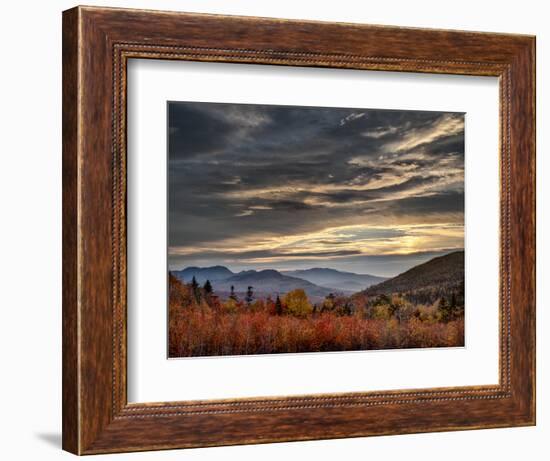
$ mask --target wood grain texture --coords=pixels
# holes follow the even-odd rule
[[[79,389],[78,372],[79,368],[78,353],[78,253],[77,245],[78,209],[78,169],[77,165],[78,151],[77,141],[78,135],[78,10],[72,10],[64,15],[63,22],[62,73],[63,89],[62,94],[63,102],[62,131],[63,146],[62,161],[62,213],[63,217],[62,232],[62,282],[63,286],[62,301],[62,397],[63,403],[62,434],[62,444],[64,449],[73,452],[79,452],[79,432],[80,428],[78,407],[79,397]]]
[[[63,17],[63,379],[63,448],[77,454],[313,439],[529,425],[535,422],[535,227],[534,38],[527,36],[326,23],[84,7],[66,11]],[[501,266],[500,381],[498,385],[441,389],[206,401],[127,404],[126,390],[126,62],[134,58],[229,62],[498,76],[500,80],[501,235]]]

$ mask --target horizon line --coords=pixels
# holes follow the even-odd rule
[[[272,270],[280,273],[312,270],[316,269],[327,270],[331,270],[342,273],[347,273],[357,275],[362,275],[378,277],[387,279],[399,275],[416,266],[425,263],[419,263],[411,266],[407,269],[389,276],[385,276],[372,273],[356,272],[346,270],[336,269],[332,267],[328,267],[312,266],[307,268],[295,269],[275,269],[272,267],[267,266],[264,268],[250,268],[239,270],[232,269],[230,265],[222,264],[216,264],[205,266],[191,265],[178,268],[168,268],[168,272],[176,272],[194,268],[195,269],[209,269],[217,267],[225,268],[235,275],[244,272],[260,272],[268,270]],[[420,256],[431,253],[431,251],[427,251],[423,252],[417,252],[405,254],[371,255],[374,257],[382,257],[386,256],[390,257],[409,256]],[[458,248],[456,249],[450,249],[430,258],[425,262],[457,252],[464,252],[465,248]]]

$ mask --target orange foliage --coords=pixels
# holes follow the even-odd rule
[[[354,316],[340,316],[333,313],[325,313],[305,318],[270,315],[267,311],[227,313],[222,310],[192,308],[185,311],[181,310],[170,315],[170,357],[177,357],[310,352],[405,348],[463,346],[464,330],[464,323],[463,319],[445,323],[426,323],[414,318],[405,323],[400,323],[395,320],[361,319]]]
[[[290,297],[284,301],[294,302],[299,308],[295,316],[284,302],[283,306],[284,315],[276,315],[273,299],[257,300],[249,306],[242,302],[228,299],[223,303],[214,296],[207,303],[204,299],[198,305],[191,288],[170,276],[169,319],[169,357],[178,357],[236,355],[388,349],[464,346],[464,318],[446,322],[437,322],[427,309],[418,311],[417,315],[391,316],[386,306],[377,306],[370,318],[364,315],[366,300],[361,304],[359,310],[353,315],[344,315],[336,309],[326,309],[319,313],[312,313],[307,299],[297,295],[297,300]]]

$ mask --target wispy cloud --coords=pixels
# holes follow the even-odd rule
[[[365,113],[364,112],[358,113],[353,112],[348,115],[340,120],[340,126],[343,126],[352,121],[356,120],[365,116]]]
[[[390,227],[357,225],[327,228],[317,232],[294,234],[282,236],[268,236],[242,239],[230,238],[202,246],[191,247],[185,246],[170,248],[170,254],[180,256],[186,256],[192,259],[224,260],[229,259],[233,261],[248,262],[286,261],[305,258],[314,259],[385,255],[406,255],[424,251],[437,252],[454,248],[463,248],[463,225],[459,223],[439,223],[437,224],[407,225]]]
[[[361,135],[368,138],[372,138],[376,139],[384,137],[395,133],[398,132],[399,128],[395,126],[389,126],[385,127],[378,127],[361,133]]]
[[[464,118],[462,114],[444,114],[438,119],[424,127],[412,128],[406,131],[402,137],[393,142],[388,143],[385,147],[385,152],[395,152],[408,151],[422,145],[428,144],[444,137],[447,137],[463,133],[464,129]]]

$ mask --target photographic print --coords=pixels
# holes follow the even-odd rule
[[[169,358],[263,354],[305,353],[464,346],[464,113],[447,112],[189,102],[168,102],[168,354]]]

